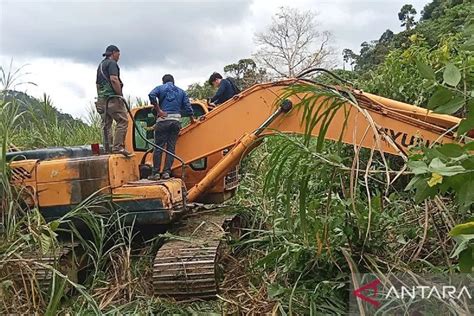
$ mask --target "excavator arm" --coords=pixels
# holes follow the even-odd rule
[[[448,143],[456,141],[453,131],[461,119],[446,115],[435,114],[425,109],[369,94],[356,90],[350,90],[343,88],[322,86],[306,80],[293,79],[272,83],[257,85],[228,101],[223,105],[201,117],[198,122],[190,125],[181,132],[177,146],[177,153],[187,164],[228,148],[232,148],[224,157],[208,170],[205,176],[188,191],[188,200],[193,201],[206,192],[232,168],[237,164],[250,146],[259,138],[277,133],[306,134],[365,148],[370,148],[385,153],[404,156],[408,147],[421,143],[428,145],[435,143]]]

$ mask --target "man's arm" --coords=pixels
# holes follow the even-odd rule
[[[122,88],[120,82],[120,81],[117,75],[110,75],[110,80],[112,87],[117,95],[123,96],[122,95]]]
[[[117,95],[123,96],[122,92],[122,88],[120,80],[118,76],[119,74],[119,70],[118,66],[116,62],[109,62],[108,69],[108,73],[110,77],[110,83],[115,92],[116,96]]]
[[[150,92],[148,96],[149,96],[150,103],[153,105],[156,110],[158,116],[163,117],[167,116],[167,113],[161,110],[161,109],[157,101],[157,98],[159,101],[159,96],[161,91],[160,86],[157,86]]]
[[[149,99],[151,104],[155,106],[155,107],[159,105],[158,104],[157,99],[159,98],[160,90],[160,86],[156,86],[148,95]]]
[[[192,107],[190,103],[189,98],[186,92],[182,91],[183,96],[182,97],[182,104],[183,116],[192,117],[194,113]]]
[[[218,104],[220,99],[221,99],[226,88],[226,84],[227,84],[226,80],[221,80],[221,83],[216,93],[211,99],[211,103],[216,103]]]

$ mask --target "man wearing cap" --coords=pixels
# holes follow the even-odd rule
[[[102,122],[106,129],[106,136],[109,144],[112,144],[112,135],[111,131],[112,123],[115,119],[116,125],[113,141],[112,153],[117,153],[129,156],[129,152],[125,150],[125,140],[128,124],[127,112],[124,104],[120,98],[115,97],[110,100],[106,110],[106,104],[109,97],[116,95],[123,96],[122,91],[123,84],[120,78],[120,70],[117,63],[120,57],[120,51],[116,45],[109,45],[103,55],[105,57],[98,66],[96,79],[97,95],[96,109],[102,118]]]

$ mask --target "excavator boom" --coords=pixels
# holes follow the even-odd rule
[[[196,123],[185,128],[180,135],[177,146],[177,153],[187,164],[228,148],[230,152],[213,166],[209,166],[205,177],[189,189],[188,201],[193,201],[226,175],[228,171],[237,165],[243,155],[256,139],[277,133],[300,134],[307,134],[360,147],[370,148],[388,154],[405,155],[409,147],[418,144],[448,143],[456,141],[454,133],[448,130],[459,123],[460,119],[446,115],[435,114],[425,109],[358,91],[341,88],[320,86],[314,83],[301,80],[294,79],[279,82],[257,85],[235,97],[204,116]],[[293,103],[293,109],[286,111],[278,111],[283,102]]]
[[[344,90],[337,90],[329,96],[310,96],[311,90],[318,93],[316,85],[295,79],[257,85],[245,91],[204,116],[196,123],[190,125],[181,132],[177,145],[177,155],[188,163],[235,145],[245,133],[252,133],[277,109],[284,96],[288,94],[288,88],[299,84],[304,84],[310,87],[305,94],[300,93],[288,98],[295,106],[291,112],[276,119],[260,136],[280,133],[303,134],[309,131],[312,136],[318,136],[325,121],[321,120],[308,131],[305,125],[305,119],[326,115],[333,101],[341,103],[331,113],[332,117],[324,137],[329,140],[339,141],[367,148],[375,148],[386,153],[398,155],[404,152],[411,146],[422,140],[427,145],[436,142],[440,143],[455,142],[454,134],[446,130],[459,123],[460,119],[446,115],[434,114],[425,109],[406,104],[404,109],[387,106],[384,98],[375,99],[373,95],[355,90],[350,91],[357,101],[351,103],[349,98],[343,96]],[[310,97],[315,97],[313,106],[309,109],[303,102]],[[334,100],[339,93],[340,99]],[[424,111],[426,119],[422,119]],[[434,116],[436,120],[428,120]],[[438,120],[444,124],[436,124]],[[375,133],[383,134],[376,137]]]

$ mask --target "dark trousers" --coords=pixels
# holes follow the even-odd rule
[[[155,140],[155,144],[161,147],[174,154],[176,144],[181,127],[181,123],[176,120],[165,120],[163,121],[157,121],[154,134]],[[153,170],[155,174],[160,173],[161,162],[162,156],[162,150],[155,148],[153,156]],[[174,159],[174,157],[168,154],[166,156],[164,168],[162,173],[167,173],[171,175],[171,169]]]

